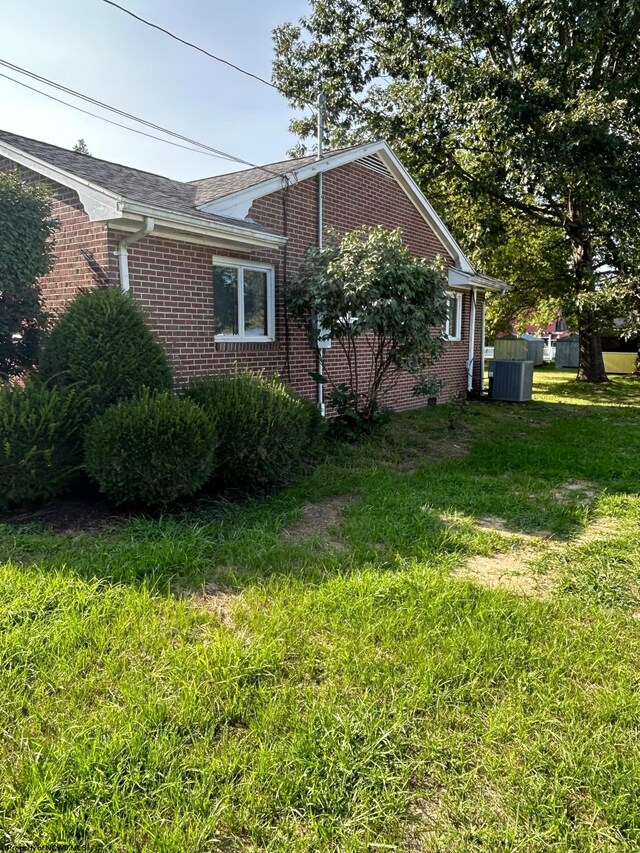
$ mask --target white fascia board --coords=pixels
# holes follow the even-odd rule
[[[429,202],[409,173],[399,160],[385,141],[381,141],[378,153],[418,211],[428,223],[444,247],[451,255],[462,271],[474,274],[475,270],[451,233]]]
[[[214,222],[208,223],[200,218],[181,213],[131,202],[125,201],[120,212],[120,216],[128,216],[143,219],[146,215],[154,218],[158,228],[165,227],[214,240],[218,238],[223,240],[227,245],[231,242],[250,248],[259,248],[276,249],[286,244],[287,238],[281,235],[247,227],[238,226],[232,223]]]
[[[301,167],[255,184],[242,190],[228,194],[198,207],[201,211],[241,219],[246,218],[254,201],[265,196],[282,189],[287,185],[293,186],[302,181],[351,162],[365,156],[377,153],[380,149],[381,143],[375,142],[362,145],[356,148],[334,154],[329,154],[320,159]]]
[[[271,178],[240,191],[229,194],[199,207],[202,211],[242,219],[246,218],[253,202],[257,199],[282,189],[287,178],[290,186],[316,175],[356,161],[364,157],[378,154],[415,207],[432,229],[445,249],[454,259],[461,269],[471,274],[476,272],[454,238],[412,178],[385,141],[380,140],[326,156],[280,177]]]
[[[479,289],[500,293],[503,293],[511,289],[510,288],[509,284],[496,278],[480,275],[474,275],[471,280],[471,284]]]
[[[118,195],[90,182],[69,173],[47,162],[26,153],[19,149],[5,143],[0,143],[0,154],[15,162],[28,168],[35,172],[77,192],[84,209],[91,221],[101,221],[117,218],[120,214],[123,198]]]
[[[5,143],[0,143],[0,154],[40,175],[75,191],[90,221],[114,222],[132,215],[136,221],[141,221],[146,217],[153,217],[159,225],[165,224],[176,231],[212,239],[222,239],[225,245],[232,243],[253,248],[278,248],[286,243],[286,238],[258,230],[220,222],[205,223],[201,218],[127,201],[125,198]]]
[[[503,292],[509,289],[508,284],[497,279],[473,273],[468,273],[456,268],[450,268],[448,271],[448,282],[449,286],[465,288],[477,288],[478,290],[498,292]]]

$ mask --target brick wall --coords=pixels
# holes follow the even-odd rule
[[[0,156],[0,172],[16,172],[25,183],[32,185],[45,185],[51,193],[53,215],[59,220],[60,226],[55,238],[55,264],[53,269],[41,282],[46,308],[54,313],[58,313],[80,288],[109,283],[109,267],[107,226],[103,223],[92,223],[84,211],[76,192],[7,159]]]
[[[316,370],[316,352],[308,346],[306,332],[287,321],[282,295],[285,272],[291,278],[309,246],[317,243],[318,182],[315,178],[256,200],[248,215],[254,221],[289,235],[287,249],[243,255],[151,235],[129,246],[130,289],[146,309],[151,324],[167,348],[178,381],[232,368],[235,364],[279,372],[301,393],[314,399],[318,389],[309,374]],[[448,267],[453,262],[396,181],[354,162],[324,175],[324,227],[346,231],[361,225],[381,225],[387,228],[402,227],[407,244],[415,256],[443,257]],[[47,306],[56,311],[81,287],[118,282],[116,246],[123,234],[100,223],[91,223],[83,210],[76,193],[17,166],[24,180],[48,184],[54,196],[54,212],[62,224],[56,240],[56,266],[42,283]],[[276,276],[276,342],[270,343],[236,344],[215,342],[213,322],[212,263],[215,255],[229,256],[274,264]],[[441,400],[466,387],[470,294],[463,294],[462,341],[446,343],[445,353],[434,370],[447,382]],[[407,375],[398,381],[385,402],[401,410],[425,403],[411,396],[414,380]],[[335,377],[345,377],[345,365],[337,345],[325,351],[327,370]],[[482,294],[478,296],[476,330],[476,388],[480,381]],[[9,161],[0,161],[0,170],[17,167]],[[363,348],[363,363],[368,355]]]

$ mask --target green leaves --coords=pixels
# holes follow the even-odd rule
[[[73,386],[82,390],[90,403],[90,415],[101,414],[109,406],[124,398],[136,397],[144,388],[160,391],[171,389],[172,380],[171,373],[164,349],[148,327],[142,309],[134,298],[115,287],[106,287],[79,293],[69,305],[49,336],[43,351],[40,367],[42,378],[59,387]]]
[[[38,383],[28,381],[26,385],[0,386],[0,509],[15,505],[27,505],[50,500],[65,490],[77,468],[78,446],[83,418],[83,402],[73,390],[63,392],[52,390]]]
[[[38,358],[40,343],[48,318],[43,306],[38,280],[52,268],[54,260],[53,236],[58,222],[52,217],[49,197],[43,187],[30,187],[22,183],[16,174],[0,174],[0,379],[18,376],[34,366]]]
[[[121,401],[92,422],[87,432],[85,445],[87,470],[105,495],[116,505],[131,504],[146,507],[163,506],[179,498],[193,494],[206,482],[215,464],[215,426],[206,413],[191,401],[172,397],[167,393],[155,396],[145,391],[139,399]]]
[[[388,0],[311,0],[311,11],[298,28],[285,25],[275,31],[274,79],[296,108],[313,99],[321,87],[327,95],[327,144],[336,147],[385,137],[458,236],[464,248],[484,272],[498,276],[505,262],[496,248],[501,229],[516,240],[515,216],[527,221],[537,267],[548,267],[544,243],[562,245],[562,252],[554,251],[552,287],[562,301],[575,302],[576,291],[596,291],[599,272],[608,268],[623,276],[638,268],[638,200],[640,196],[640,16],[637,0],[566,2],[554,0],[449,0],[400,3]],[[513,261],[508,264],[516,291],[524,287],[523,298],[513,303],[532,308],[531,263],[522,275]],[[316,133],[313,119],[301,119],[293,127],[304,140]],[[547,274],[536,292],[549,295]],[[546,239],[537,242],[532,231],[543,229]],[[588,323],[580,333],[593,334]]]
[[[380,402],[398,372],[402,370],[417,374],[437,359],[443,349],[439,330],[446,316],[444,291],[446,280],[441,263],[413,258],[405,244],[400,229],[390,232],[380,227],[368,228],[363,227],[345,235],[333,234],[327,248],[311,247],[292,284],[288,296],[288,305],[293,316],[308,326],[310,343],[314,345],[317,338],[317,326],[313,318],[321,317],[323,326],[343,352],[349,366],[350,377],[346,394],[343,388],[339,394],[343,413],[350,407],[366,420],[372,420],[380,408]],[[336,391],[339,387],[328,374],[325,379]]]

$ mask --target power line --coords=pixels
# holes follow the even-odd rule
[[[214,60],[226,65],[231,68],[270,87],[285,97],[288,97],[286,92],[277,85],[263,77],[245,69],[230,61],[210,52],[206,49],[179,36],[175,33],[164,27],[140,16],[129,9],[111,0],[102,0],[107,4],[119,10],[140,22],[168,36],[174,40]],[[303,102],[315,112],[314,105],[302,99]]]
[[[133,128],[87,110],[49,94],[0,72],[1,77],[40,95],[84,114],[129,131],[191,152],[203,155],[227,160],[231,160],[231,158],[216,154],[159,137],[136,128]]]
[[[155,130],[181,140],[211,153],[223,159],[230,160],[254,168],[259,168],[280,178],[281,175],[267,168],[227,153],[203,143],[127,112],[86,95],[7,61],[0,59],[0,65],[77,98],[136,122]]]
[[[142,23],[163,33],[182,44],[195,50],[211,58],[232,68],[237,71],[262,83],[281,93],[282,93],[279,87],[266,79],[206,50],[206,49],[186,40],[167,29],[157,24],[142,17],[130,10],[120,5],[112,0],[102,0],[107,4],[121,11]]]

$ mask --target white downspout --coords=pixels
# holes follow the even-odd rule
[[[486,292],[482,302],[481,333],[481,354],[482,352],[481,361],[480,388],[481,392],[484,392],[485,359],[484,355],[486,342]]]
[[[128,246],[142,238],[152,233],[155,227],[155,220],[151,217],[145,217],[143,227],[139,230],[132,234],[128,235],[119,241],[117,250],[119,270],[120,284],[123,291],[128,292],[130,288],[128,257]]]
[[[318,99],[317,152],[317,160],[321,159],[323,155],[323,132],[324,108],[326,100],[326,96],[321,92]],[[323,175],[320,171],[317,177],[318,181],[318,247],[323,249]],[[317,386],[317,403],[321,416],[325,418],[326,410],[326,406],[324,400],[324,385],[321,380]],[[317,353],[317,372],[320,378],[324,376],[324,370],[323,349],[318,344]],[[318,324],[318,336],[320,333],[320,324]]]
[[[473,287],[471,294],[470,320],[469,333],[469,354],[467,364],[468,379],[467,384],[467,389],[470,393],[473,389],[473,376],[475,349],[475,336],[476,314],[477,288]]]

